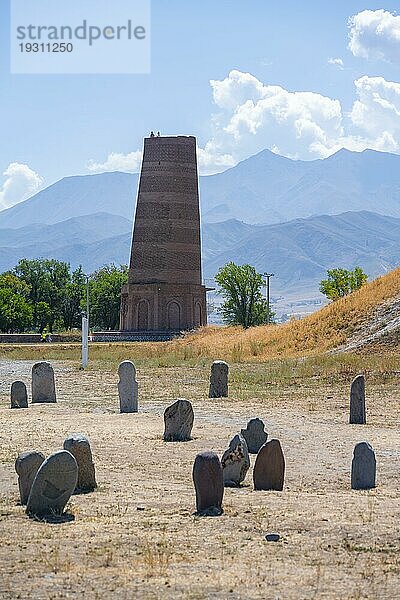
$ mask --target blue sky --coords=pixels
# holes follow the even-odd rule
[[[15,203],[38,188],[64,176],[117,168],[136,170],[139,164],[142,139],[152,129],[168,134],[195,134],[198,139],[202,172],[216,172],[265,147],[294,158],[309,159],[326,156],[342,145],[358,151],[368,147],[397,152],[400,135],[399,89],[388,86],[387,82],[400,82],[400,41],[395,13],[399,1],[386,3],[314,0],[308,2],[252,0],[152,1],[152,66],[150,75],[11,75],[9,71],[9,2],[2,0],[0,12],[0,30],[2,49],[0,56],[0,175],[0,208]],[[376,19],[359,19],[360,39],[356,38],[353,52],[348,48],[349,36],[348,20],[352,15],[384,8],[386,26],[383,36],[376,41]],[[38,177],[33,176],[14,165],[24,165]],[[377,92],[383,98],[379,105],[373,100]],[[32,188],[24,189],[24,176],[28,181]],[[300,97],[297,92],[311,93]],[[286,112],[280,117],[282,106]]]

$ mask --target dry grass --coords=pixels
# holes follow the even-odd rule
[[[9,385],[17,376],[28,383],[32,363],[0,361],[0,530],[0,597],[6,599],[88,598],[199,599],[205,598],[254,600],[271,598],[386,599],[397,597],[400,584],[400,512],[398,488],[400,465],[398,422],[398,355],[367,357],[368,426],[350,426],[347,422],[349,381],[361,366],[359,355],[231,365],[230,399],[210,401],[207,396],[209,365],[157,367],[146,357],[138,371],[141,411],[135,415],[118,415],[117,378],[114,362],[96,361],[96,369],[81,371],[72,363],[55,363],[58,397],[57,405],[35,405],[26,410],[9,410]],[[194,518],[194,492],[190,474],[196,453],[207,448],[221,454],[231,437],[254,415],[263,418],[270,436],[280,438],[286,456],[286,479],[284,492],[253,492],[250,470],[243,488],[225,490],[223,517]],[[36,447],[47,454],[59,448],[71,431],[82,431],[91,439],[99,487],[92,495],[74,496],[68,506],[76,521],[54,526],[29,520],[17,502],[18,494],[14,460],[19,451]],[[196,415],[192,442],[167,444],[162,441],[163,409],[178,396],[190,398]],[[377,449],[378,487],[370,491],[351,492],[349,472],[353,445],[365,438]],[[267,543],[263,537],[270,531],[282,535],[279,543]]]
[[[170,345],[171,351],[182,354],[187,353],[199,356],[211,356],[219,355],[236,362],[253,360],[257,361],[275,357],[302,356],[326,352],[344,344],[357,328],[361,327],[380,305],[389,299],[398,297],[400,293],[400,268],[367,284],[354,293],[330,304],[309,316],[300,320],[294,320],[280,326],[262,326],[245,330],[241,328],[225,328],[222,333],[219,327],[208,327],[182,340],[173,341]]]
[[[281,357],[267,360],[262,363],[237,361],[235,370],[230,375],[231,386],[244,384],[249,393],[259,393],[259,387],[284,384],[293,385],[306,379],[319,385],[323,382],[347,382],[361,371],[374,383],[384,383],[397,381],[400,371],[400,356],[395,348],[385,347],[378,351],[371,352],[367,350],[355,352],[315,355],[300,357]],[[216,353],[212,358],[189,356],[185,353],[182,358],[177,352],[161,352],[153,356],[143,344],[91,344],[87,373],[112,369],[116,370],[122,360],[133,360],[137,368],[152,369],[186,367],[188,375],[210,367],[213,358],[226,358]],[[69,360],[76,370],[80,368],[80,347],[72,345],[50,345],[30,346],[0,346],[0,359],[12,361],[29,360],[33,363],[42,360],[56,361],[61,360]],[[236,391],[244,392],[242,388]]]
[[[118,362],[128,357],[133,360],[144,361],[159,366],[170,366],[179,364],[196,365],[205,360],[220,357],[232,362],[261,362],[267,359],[319,355],[336,348],[341,345],[374,314],[385,301],[400,296],[400,268],[367,284],[356,292],[331,304],[303,319],[291,321],[283,325],[275,326],[262,326],[245,330],[238,327],[206,327],[193,334],[166,343],[104,344],[90,344],[91,357],[95,361],[109,361],[111,356],[113,361]],[[0,356],[5,358],[65,359],[78,361],[80,356],[80,344],[42,344],[34,346],[0,346]]]

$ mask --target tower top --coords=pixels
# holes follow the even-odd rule
[[[161,142],[167,140],[173,143],[175,140],[177,143],[180,141],[184,142],[190,140],[191,142],[196,141],[196,137],[192,135],[162,136],[164,135],[159,134],[159,131],[156,136],[152,131],[149,136],[144,138],[144,141],[149,140],[154,143],[159,142]]]

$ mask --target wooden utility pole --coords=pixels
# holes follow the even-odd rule
[[[274,273],[263,273],[263,275],[266,279],[266,291],[267,311],[267,323],[269,326],[270,322],[270,278],[274,276]]]

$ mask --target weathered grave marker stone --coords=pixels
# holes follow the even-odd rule
[[[118,388],[120,404],[120,413],[131,413],[138,412],[138,384],[136,380],[136,370],[134,364],[130,361],[127,360],[120,363],[118,370],[119,379]]]
[[[366,424],[366,417],[365,394],[365,379],[364,375],[358,375],[353,381],[351,385],[350,400],[350,418],[349,420],[350,424]]]
[[[227,363],[221,360],[213,361],[211,368],[210,380],[209,395],[210,398],[215,398],[228,397],[228,372],[229,368]]]
[[[90,443],[87,437],[80,433],[73,433],[64,440],[64,449],[70,452],[74,457],[78,466],[78,478],[76,486],[75,493],[85,493],[93,491],[97,486],[95,475],[95,468],[92,457]]]
[[[191,439],[191,435],[194,419],[194,413],[192,405],[187,399],[179,399],[174,403],[165,409],[164,416],[164,421],[165,427],[163,439],[168,442],[183,441],[188,441]]]
[[[351,477],[351,485],[352,489],[367,489],[374,488],[376,484],[376,459],[374,450],[368,442],[358,442],[355,446],[353,455]]]
[[[264,429],[264,424],[262,420],[258,418],[252,418],[248,423],[246,429],[241,429],[241,434],[246,441],[249,453],[257,454],[261,447],[266,443],[268,436]]]
[[[78,465],[73,455],[69,451],[62,450],[53,454],[44,461],[40,467],[33,482],[28,499],[26,511],[28,515],[40,518],[48,516],[61,516],[67,503],[75,489],[78,477]]]
[[[250,461],[246,442],[242,435],[238,434],[233,437],[229,444],[229,448],[224,453],[221,460],[221,463],[223,471],[223,478],[225,487],[238,487],[244,480],[247,472],[250,466]]]
[[[32,403],[52,403],[56,402],[56,397],[54,373],[52,366],[46,362],[40,362],[33,365],[32,370]]]
[[[285,463],[284,457],[280,442],[276,439],[272,439],[264,445],[260,449],[255,462],[253,473],[254,486],[255,490],[273,490],[282,491],[284,485]]]
[[[197,455],[194,462],[193,473],[193,478],[196,495],[196,508],[197,514],[205,516],[218,516],[223,513],[222,502],[224,490],[222,466],[218,456],[213,452],[202,452]]]
[[[45,457],[42,453],[35,451],[28,451],[20,453],[15,462],[15,469],[18,475],[18,481],[20,496],[20,501],[22,505],[26,505],[33,481],[39,468],[45,459]]]
[[[16,381],[12,383],[11,390],[11,408],[28,408],[28,402],[27,391],[25,383],[21,381]]]

